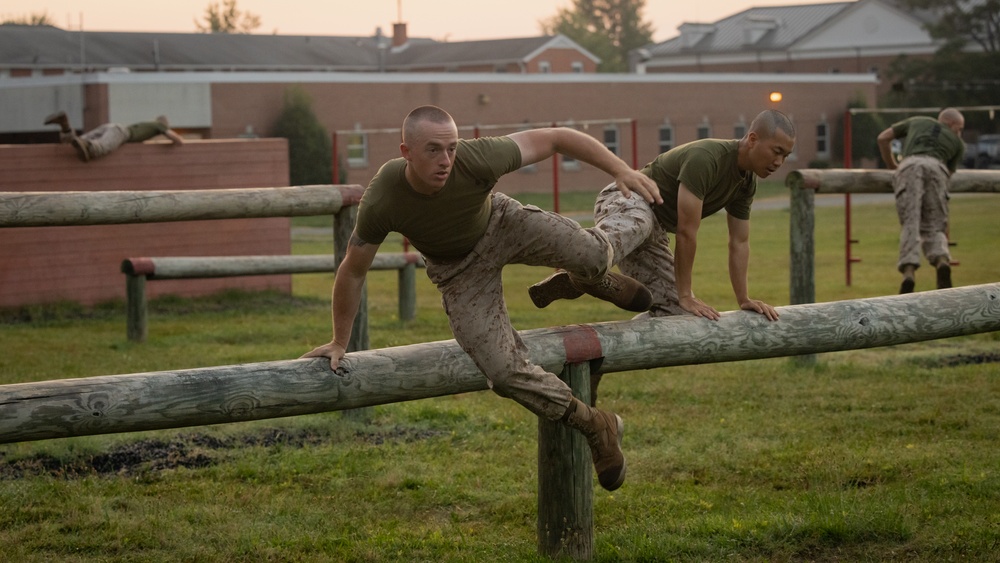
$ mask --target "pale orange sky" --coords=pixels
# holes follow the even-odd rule
[[[256,33],[277,33],[285,35],[317,35],[362,36],[374,34],[375,27],[382,27],[385,34],[391,34],[392,24],[401,20],[407,23],[409,36],[451,41],[535,36],[540,34],[539,21],[548,19],[557,13],[558,8],[572,6],[571,0],[512,0],[482,2],[471,0],[237,0],[237,8],[259,16],[262,24]],[[63,29],[80,29],[91,31],[160,31],[190,33],[196,31],[195,20],[201,21],[207,7],[222,0],[0,0],[0,19],[16,18],[44,12]],[[654,41],[659,42],[677,35],[677,27],[684,22],[712,22],[755,6],[773,6],[823,3],[823,0],[646,0],[645,19],[654,26]]]

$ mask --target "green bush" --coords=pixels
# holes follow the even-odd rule
[[[332,143],[329,135],[314,113],[309,95],[299,87],[291,87],[285,93],[284,108],[274,127],[273,136],[288,139],[289,153],[290,183],[294,185],[327,184],[332,183]]]

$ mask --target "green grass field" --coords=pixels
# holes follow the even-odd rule
[[[910,345],[825,354],[807,368],[783,358],[609,374],[601,384],[600,405],[619,412],[627,422],[624,446],[631,471],[625,485],[613,494],[594,488],[595,561],[1000,561],[1000,332]],[[0,445],[0,561],[36,562],[152,561],[455,561],[543,561],[536,549],[536,420],[528,411],[487,391],[376,407],[366,423],[335,413],[236,424]],[[122,302],[88,309],[63,303],[3,312],[0,327],[0,384],[295,358],[330,337],[330,274],[295,275],[293,295],[229,293],[200,299],[163,298],[151,303],[148,343],[128,343]],[[829,301],[894,294],[900,282],[894,267],[898,226],[891,203],[855,204],[853,285],[845,286],[843,207],[817,208],[816,300]],[[998,212],[1000,201],[994,194],[953,197],[954,283],[968,285],[1000,281]],[[372,272],[368,279],[373,348],[452,338],[435,288],[418,273],[418,319],[404,324],[397,317],[395,272]],[[788,304],[788,211],[761,205],[752,218],[751,295],[777,305]],[[538,268],[511,266],[504,273],[511,320],[519,329],[622,319],[632,316],[588,297],[534,309],[524,290],[548,273]],[[735,307],[727,278],[725,220],[719,215],[702,222],[694,290],[721,311]],[[327,252],[332,243],[323,236],[296,235],[295,253]],[[562,194],[562,212],[588,212],[594,194]],[[918,270],[917,291],[933,289],[933,271]],[[787,197],[782,187],[762,189],[761,202]],[[550,195],[523,198],[551,209]],[[323,226],[324,218],[295,221],[296,226]],[[391,239],[383,250],[399,251],[400,239]]]

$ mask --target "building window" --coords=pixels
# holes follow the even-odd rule
[[[368,141],[366,133],[358,132],[354,132],[347,135],[347,162],[349,167],[354,168],[364,168],[368,166]]]
[[[711,137],[711,126],[707,123],[703,123],[698,126],[696,136],[697,139],[705,139]]]
[[[504,64],[498,64],[494,66],[494,73],[507,73],[508,71],[507,66]]]
[[[672,125],[665,124],[660,126],[658,134],[658,142],[659,152],[662,153],[669,151],[673,146],[674,133]]]
[[[582,62],[576,61],[571,63],[571,73],[584,73],[584,65]]]
[[[737,123],[734,127],[733,139],[742,139],[746,135],[747,125],[744,123]]]
[[[828,124],[824,122],[819,122],[816,127],[816,153],[818,158],[829,158],[829,129]]]
[[[617,156],[620,156],[620,149],[619,130],[617,126],[611,125],[604,128],[603,133],[603,143],[611,152]]]
[[[549,61],[539,61],[538,66],[538,72],[545,74],[551,73],[551,65]]]

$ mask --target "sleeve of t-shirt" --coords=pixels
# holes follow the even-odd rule
[[[502,137],[485,137],[469,140],[465,140],[460,143],[460,153],[456,159],[455,167],[461,167],[465,174],[478,179],[487,184],[491,189],[502,176],[520,168],[522,163],[520,148],[510,137]]]
[[[688,153],[681,165],[678,174],[678,181],[685,186],[700,200],[704,199],[716,173],[717,167],[717,161],[706,151],[693,148]]]
[[[392,230],[391,226],[386,223],[383,218],[373,211],[377,206],[378,199],[382,197],[384,190],[378,188],[379,184],[387,181],[385,175],[390,173],[386,171],[387,165],[383,165],[373,178],[365,191],[359,204],[356,220],[355,231],[358,237],[368,243],[375,244],[381,244]]]

